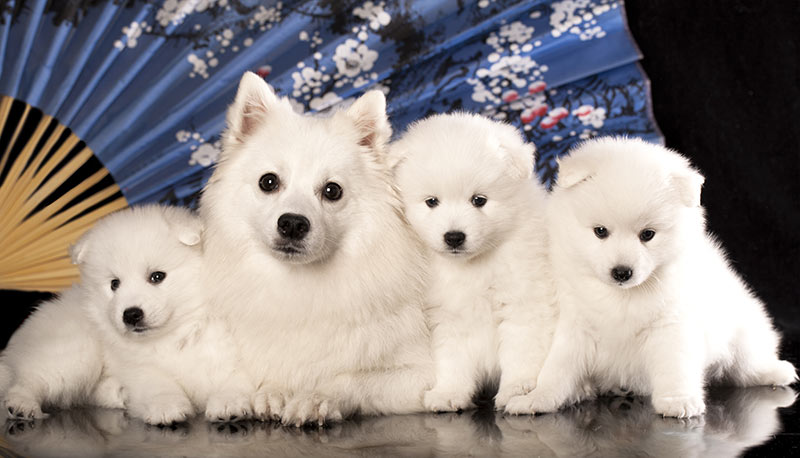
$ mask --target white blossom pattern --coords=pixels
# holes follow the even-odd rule
[[[389,24],[391,19],[390,15],[384,11],[385,2],[381,2],[377,4],[367,0],[361,7],[357,7],[352,11],[356,16],[369,21],[369,27],[373,30],[377,30]]]
[[[349,77],[354,77],[363,71],[369,71],[378,57],[378,53],[368,48],[365,44],[353,39],[347,39],[344,43],[337,46],[333,58],[339,73]]]
[[[604,37],[606,33],[597,23],[596,17],[619,7],[618,1],[608,0],[569,0],[552,3],[553,12],[550,17],[551,33],[553,37],[558,37],[567,32],[576,35],[583,41]]]

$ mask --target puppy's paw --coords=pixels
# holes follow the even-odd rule
[[[665,417],[687,418],[702,415],[705,411],[705,405],[701,394],[689,395],[691,394],[678,394],[666,396],[661,395],[652,397],[652,402],[655,412]]]
[[[528,380],[522,380],[515,382],[511,382],[507,384],[502,383],[494,399],[495,409],[498,410],[503,410],[511,398],[518,396],[524,395],[532,391],[535,387],[536,383],[535,379],[530,379]]]
[[[5,405],[8,418],[15,420],[29,420],[46,418],[48,415],[42,412],[40,403],[32,394],[23,389],[18,386],[15,386],[8,390],[5,401]]]
[[[253,413],[253,409],[250,397],[247,393],[234,393],[216,393],[211,396],[207,403],[205,413],[206,419],[212,422],[228,422],[239,421],[250,418]]]
[[[308,424],[315,424],[321,426],[327,423],[343,421],[342,404],[337,400],[325,398],[315,394],[299,394],[288,400],[285,407],[281,420],[284,425],[290,425],[298,427]]]
[[[759,380],[760,384],[770,386],[787,386],[797,381],[797,375],[795,367],[789,361],[776,361],[772,367],[759,375]]]
[[[97,386],[95,388],[92,395],[94,404],[100,407],[114,409],[124,409],[127,401],[124,388],[118,380],[112,377],[106,377],[99,381]]]
[[[286,403],[285,396],[278,391],[264,390],[259,390],[255,395],[253,399],[253,417],[262,421],[280,421],[284,411]]]
[[[132,405],[128,407],[134,416],[138,417],[148,424],[153,425],[169,425],[184,422],[194,414],[194,409],[189,399],[183,394],[164,394],[157,395],[148,400],[146,405],[138,406]]]
[[[433,412],[454,412],[464,410],[473,407],[471,392],[463,392],[434,389],[424,393],[423,403],[426,409]]]
[[[505,406],[504,413],[515,415],[532,415],[538,413],[544,413],[555,412],[561,407],[562,403],[557,396],[543,390],[535,389],[525,395],[512,397]]]

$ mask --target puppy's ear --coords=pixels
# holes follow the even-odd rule
[[[694,169],[688,168],[687,170],[672,174],[670,178],[672,185],[680,197],[681,202],[688,207],[692,208],[700,206],[702,186],[704,183],[704,176]]]
[[[401,163],[403,163],[407,158],[408,153],[405,142],[401,139],[393,142],[386,148],[385,162],[389,169],[395,172]]]
[[[172,230],[177,236],[179,241],[186,246],[194,246],[199,245],[202,239],[203,227],[200,219],[192,217],[176,221],[172,221],[169,223]]]
[[[509,135],[503,136],[500,140],[499,147],[505,156],[503,159],[509,162],[515,178],[531,179],[533,173],[534,165],[535,146],[524,141],[517,130],[511,126],[507,126],[514,132],[509,132]]]
[[[233,104],[228,109],[226,117],[227,129],[224,134],[224,140],[226,144],[240,144],[253,133],[266,114],[280,105],[280,101],[270,86],[259,76],[251,72],[246,72],[241,79]]]
[[[87,251],[88,239],[87,234],[84,234],[73,244],[69,247],[69,253],[72,264],[79,265],[85,260],[85,256]]]
[[[574,186],[590,178],[594,172],[589,162],[580,158],[568,157],[558,160],[559,167],[557,177],[556,186],[567,189]]]
[[[386,103],[384,94],[376,90],[370,90],[359,98],[345,111],[345,115],[354,121],[359,135],[358,141],[359,145],[368,147],[371,151],[378,152],[384,152],[384,148],[391,136],[392,130],[386,114]]]

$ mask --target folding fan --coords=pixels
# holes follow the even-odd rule
[[[253,0],[79,1],[8,0],[0,3],[0,117],[2,121],[0,176],[0,289],[55,290],[68,286],[76,274],[68,262],[67,247],[100,216],[130,204],[154,201],[193,205],[218,155],[225,111],[243,71],[255,70],[300,110],[319,111],[347,104],[369,88],[385,91],[395,131],[426,114],[462,109],[480,112],[519,126],[538,147],[537,170],[548,186],[555,176],[555,158],[580,139],[605,134],[628,134],[658,141],[660,136],[650,114],[647,81],[635,63],[640,56],[626,28],[622,2],[609,0],[351,1],[324,0],[261,2]]]

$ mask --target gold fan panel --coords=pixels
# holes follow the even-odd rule
[[[65,126],[50,116],[25,103],[6,96],[0,96],[0,150],[4,149],[0,163],[0,289],[55,292],[65,289],[78,279],[78,269],[70,262],[68,248],[100,218],[114,211],[129,206],[110,174],[94,156],[92,150]]]

